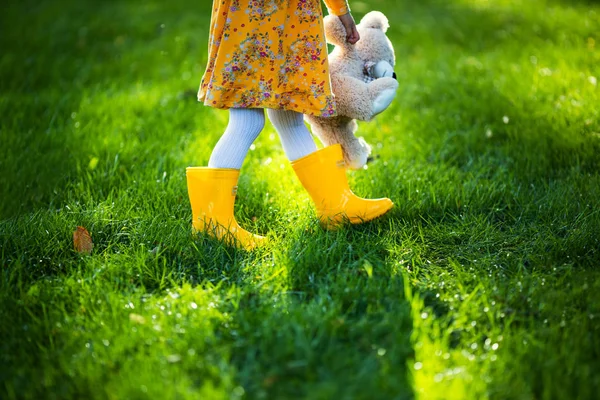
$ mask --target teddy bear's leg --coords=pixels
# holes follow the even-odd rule
[[[313,133],[318,136],[322,143],[326,146],[331,146],[339,143],[342,147],[344,158],[347,166],[352,169],[360,169],[365,165],[371,152],[371,148],[363,138],[358,138],[354,135],[358,128],[356,121],[346,117],[340,117],[326,118],[310,116],[306,116],[306,120],[310,123]]]
[[[353,119],[348,121],[345,125],[340,127],[338,134],[338,136],[342,145],[344,157],[348,168],[357,170],[362,168],[367,163],[369,155],[371,154],[371,148],[362,137],[356,137],[356,132],[358,129],[357,121]]]
[[[354,158],[348,161],[347,161],[349,169],[360,169],[366,165],[369,159],[371,152],[371,148],[368,143],[364,140],[365,139],[361,137],[357,139],[357,144],[356,149],[352,150],[352,154],[354,154]]]

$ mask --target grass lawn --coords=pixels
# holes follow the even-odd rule
[[[169,0],[6,0],[0,11],[0,399],[115,399],[160,398],[221,399],[594,399],[600,390],[600,2],[589,0],[376,0],[351,2],[356,19],[375,8],[390,17],[389,36],[396,48],[399,94],[392,106],[372,122],[360,124],[360,132],[373,146],[378,157],[365,170],[348,173],[358,195],[391,197],[397,206],[381,220],[331,233],[320,230],[307,194],[292,173],[273,128],[268,124],[244,164],[235,214],[241,225],[271,238],[268,247],[252,252],[238,251],[206,237],[191,237],[191,212],[187,197],[184,167],[204,165],[227,122],[227,112],[198,105],[194,96],[206,62],[211,1]],[[88,229],[96,246],[90,256],[74,251],[72,233],[78,225]]]

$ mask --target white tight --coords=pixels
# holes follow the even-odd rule
[[[230,116],[228,126],[216,145],[211,155],[208,166],[212,168],[223,168],[240,169],[250,147],[264,127],[265,118],[263,109],[253,109],[229,108]],[[291,162],[308,155],[317,150],[314,140],[303,122],[303,114],[293,111],[267,109],[268,117],[278,133],[286,155]]]

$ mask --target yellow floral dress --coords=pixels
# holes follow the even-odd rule
[[[293,110],[301,113],[319,116],[334,116],[336,112],[330,81],[322,12],[320,0],[213,0],[209,42],[209,60],[199,88],[198,99],[208,106],[219,108],[267,108]],[[324,0],[329,12],[335,15],[345,15],[349,10],[346,0]]]

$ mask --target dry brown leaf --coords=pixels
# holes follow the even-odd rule
[[[87,229],[79,225],[73,233],[73,237],[74,247],[77,252],[85,254],[90,254],[93,249],[93,244],[92,239]]]

